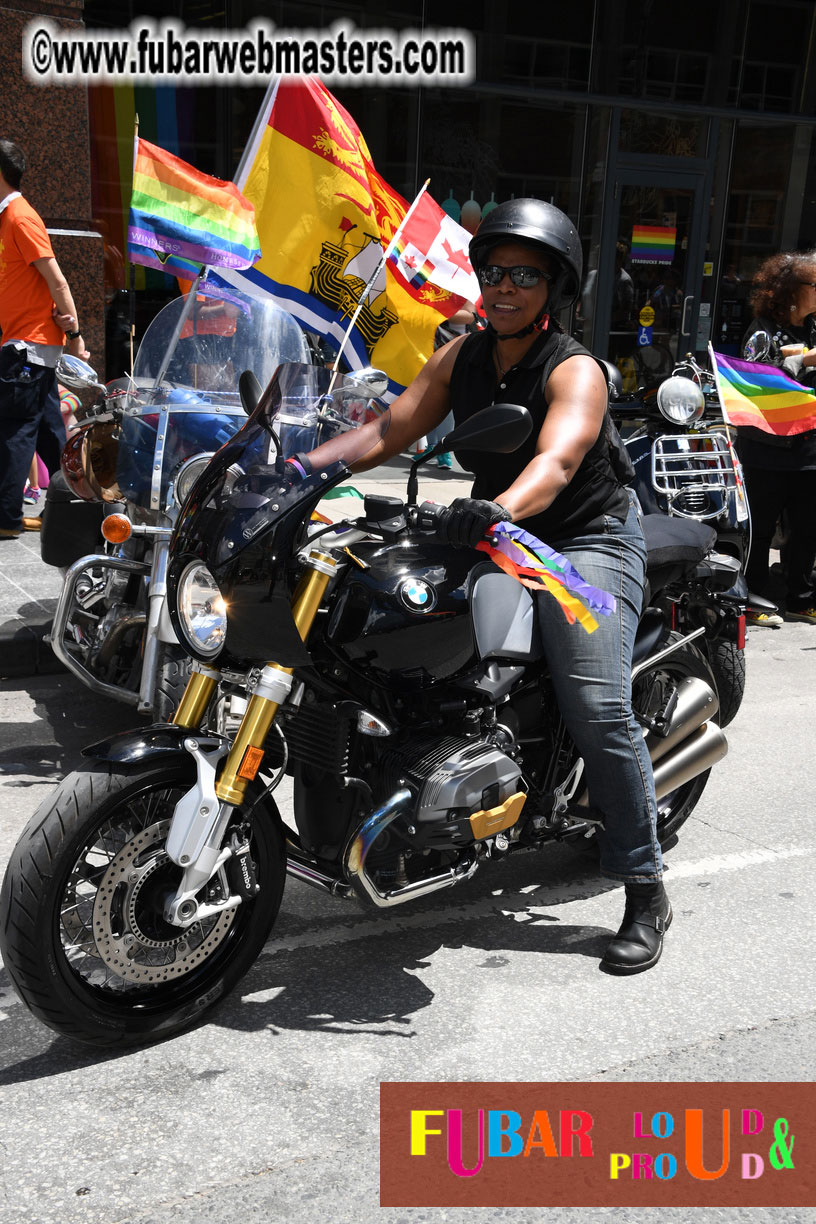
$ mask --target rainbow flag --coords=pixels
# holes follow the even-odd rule
[[[794,436],[816,428],[816,393],[806,388],[775,366],[749,362],[712,351],[711,355],[722,408],[726,420],[736,426],[751,426],[780,437]]]
[[[261,256],[253,206],[234,185],[201,173],[170,153],[137,137],[135,144],[133,183],[128,230],[128,256],[130,261],[193,280],[202,266],[240,269],[251,267]]]
[[[633,230],[630,258],[633,263],[671,264],[674,257],[676,242],[676,227],[634,225]]]
[[[567,558],[551,549],[536,537],[512,523],[501,522],[490,527],[484,539],[477,543],[476,548],[486,553],[496,565],[523,584],[534,590],[546,590],[557,600],[569,624],[580,623],[587,633],[592,633],[599,627],[594,612],[608,617],[615,609],[617,604],[614,597],[588,584]]]

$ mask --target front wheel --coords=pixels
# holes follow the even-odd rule
[[[167,856],[165,845],[172,809],[195,779],[194,762],[182,759],[173,762],[149,763],[128,773],[98,762],[69,776],[33,817],[14,850],[0,894],[0,951],[16,990],[33,1013],[53,1029],[79,1041],[110,1047],[154,1041],[191,1026],[236,984],[258,956],[278,912],[285,880],[285,854],[277,821],[267,807],[253,826],[249,844],[260,890],[255,898],[183,929],[169,924],[163,918],[164,899],[178,884],[181,869]]]

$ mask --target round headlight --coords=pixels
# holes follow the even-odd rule
[[[189,645],[199,654],[209,657],[215,657],[223,647],[227,626],[226,605],[215,581],[206,566],[198,562],[193,562],[184,571],[179,582],[177,597],[180,625]]]
[[[668,378],[657,389],[657,403],[660,411],[664,417],[675,424],[686,425],[695,422],[701,418],[705,409],[705,399],[699,386],[691,380],[680,376]]]
[[[186,460],[177,472],[173,489],[174,499],[179,507],[184,503],[194,483],[209,464],[214,452],[198,454]]]

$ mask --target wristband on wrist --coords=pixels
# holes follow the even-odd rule
[[[80,330],[70,331],[65,332],[66,338],[70,340],[74,340],[80,337],[82,334]]]
[[[305,453],[296,453],[287,459],[288,462],[294,465],[304,478],[312,474],[312,465]]]

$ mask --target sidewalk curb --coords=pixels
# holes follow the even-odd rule
[[[58,660],[46,638],[50,632],[53,617],[45,612],[42,617],[24,620],[18,616],[11,616],[0,622],[0,677],[21,677],[59,673],[66,670],[63,664]]]

